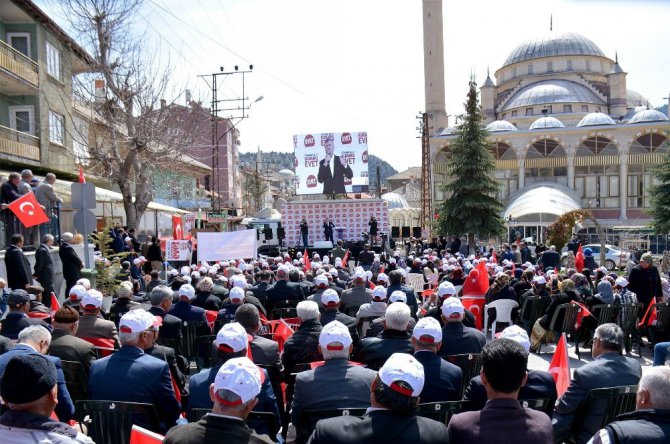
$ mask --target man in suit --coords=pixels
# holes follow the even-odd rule
[[[21,182],[21,174],[14,172],[9,174],[8,179],[0,187],[0,198],[1,202],[0,209],[4,210],[3,213],[3,221],[5,225],[5,244],[11,244],[12,235],[20,233],[22,225],[15,214],[11,210],[7,209],[8,204],[21,197],[21,194],[19,193],[18,186]]]
[[[113,345],[113,347],[118,349],[120,345],[116,326],[114,322],[103,319],[99,316],[102,305],[102,294],[98,291],[93,289],[86,292],[83,296],[81,306],[83,315],[80,318],[76,336],[83,339],[108,339]]]
[[[422,403],[456,401],[461,399],[462,372],[459,367],[444,360],[435,354],[441,345],[442,337],[442,330],[438,321],[431,317],[425,317],[418,321],[412,333],[412,345],[414,349],[414,357],[423,365],[425,377],[424,387],[420,397]]]
[[[160,326],[161,318],[153,316],[142,308],[130,311],[122,316],[119,325],[121,347],[120,350],[105,358],[95,361],[92,366],[89,381],[89,399],[94,400],[107,400],[127,402],[136,402],[153,404],[156,408],[163,430],[152,430],[158,433],[163,432],[174,425],[181,411],[181,407],[175,396],[171,381],[168,363],[144,353],[143,350],[152,346],[155,339],[154,331]],[[146,428],[151,428],[143,418],[136,418],[136,424]]]
[[[447,430],[444,424],[430,419],[417,416],[416,411],[419,401],[419,397],[424,385],[424,368],[412,355],[401,353],[394,353],[386,362],[372,382],[370,393],[371,407],[363,417],[343,416],[319,421],[309,441],[312,444],[345,443],[393,443],[398,444],[409,443],[447,443]]]
[[[354,310],[358,307],[371,302],[371,290],[366,288],[367,280],[365,273],[359,271],[354,275],[352,288],[343,291],[341,297],[340,296],[342,311],[347,312],[350,310]]]
[[[330,241],[332,244],[334,241],[333,237],[334,223],[328,218],[324,220],[323,226],[324,232],[324,236],[326,241]]]
[[[552,268],[558,272],[561,268],[561,255],[556,251],[556,247],[552,245],[549,250],[543,252],[538,260],[538,264],[542,266],[545,271]]]
[[[528,370],[528,374],[526,382],[520,389],[517,400],[526,400],[546,398],[549,399],[549,406],[553,411],[553,406],[557,396],[556,384],[551,373],[537,370]],[[463,399],[469,401],[473,409],[482,409],[486,403],[487,399],[487,392],[480,375],[472,378],[465,392]],[[504,330],[499,338],[505,338],[513,340],[521,344],[528,353],[530,347],[530,341],[527,332],[522,328],[513,324]]]
[[[299,283],[289,282],[289,275],[290,271],[288,267],[284,265],[280,265],[276,273],[277,282],[274,285],[267,289],[267,310],[270,314],[274,308],[278,308],[290,306],[295,307],[297,303],[305,299],[305,295]]]
[[[11,290],[25,289],[27,285],[32,284],[32,275],[29,262],[22,249],[24,242],[24,237],[20,234],[14,234],[11,238],[11,244],[5,253],[5,260],[8,285]]]
[[[18,337],[18,343],[15,348],[0,356],[0,376],[2,375],[9,361],[15,356],[29,354],[37,354],[46,355],[51,341],[51,336],[48,330],[38,325],[32,325],[22,330]],[[61,359],[54,356],[46,356],[46,358],[54,364],[57,370],[58,402],[55,411],[59,419],[64,422],[70,421],[74,414],[74,405],[67,389],[61,363]]]
[[[70,245],[74,238],[73,234],[69,232],[66,232],[61,235],[61,245],[58,253],[62,263],[63,276],[66,282],[66,287],[65,294],[69,295],[70,288],[76,284],[76,282],[80,277],[81,270],[83,267],[83,263],[74,250],[74,248]]]
[[[217,372],[213,382],[209,387],[209,396],[213,403],[213,411],[197,422],[173,428],[168,432],[163,443],[168,444],[213,444],[225,442],[239,443],[271,444],[275,442],[266,435],[259,435],[245,424],[245,420],[258,401],[257,397],[261,390],[261,372],[247,357],[239,357],[228,360]]]
[[[407,304],[410,308],[411,315],[416,321],[418,310],[418,304],[416,294],[413,288],[402,283],[405,276],[401,270],[395,270],[388,273],[389,284],[387,291],[387,295],[391,295],[395,291],[399,290],[404,292],[407,296]]]
[[[173,293],[171,289],[164,285],[160,285],[151,290],[150,297],[151,308],[148,310],[151,314],[162,318],[162,324],[159,329],[158,343],[163,339],[173,341],[177,341],[177,345],[181,342],[182,336],[182,332],[181,328],[182,324],[182,320],[169,313],[170,310],[173,305]]]
[[[259,301],[259,302],[263,307],[267,307],[267,292],[271,285],[270,283],[272,275],[269,270],[262,270],[258,276],[258,283],[250,288],[250,290],[253,294]]]
[[[64,361],[78,362],[82,364],[87,375],[89,374],[92,363],[96,358],[95,350],[92,344],[82,339],[75,336],[77,330],[80,317],[78,311],[70,307],[63,307],[55,313],[53,321],[53,329],[51,343],[49,349],[49,355],[57,357]]]
[[[47,215],[50,219],[53,228],[57,222],[56,212],[56,208],[62,203],[62,199],[57,195],[53,187],[56,180],[55,174],[51,173],[47,173],[43,182],[35,189],[35,198],[45,209]],[[43,223],[40,227],[40,231],[41,237],[45,235],[48,225]]]
[[[323,189],[322,193],[327,195],[332,194],[343,194],[347,192],[345,186],[345,177],[352,180],[353,173],[345,158],[334,155],[335,150],[334,137],[332,133],[327,135],[323,143],[325,153],[325,157],[319,163],[318,182],[323,184]]]
[[[169,313],[183,321],[195,321],[197,322],[202,321],[207,322],[205,311],[204,308],[192,306],[191,303],[195,298],[195,288],[189,284],[183,284],[178,291],[179,300],[172,307]]]
[[[367,367],[377,371],[391,355],[395,353],[406,353],[411,354],[413,350],[407,328],[410,318],[410,314],[409,307],[404,303],[400,302],[396,302],[389,305],[385,313],[384,330],[382,334],[378,337],[370,337],[362,339],[359,345],[359,349],[355,356],[356,361],[366,364]]]
[[[52,328],[40,319],[27,317],[30,309],[30,295],[24,290],[16,290],[10,293],[8,301],[9,311],[4,319],[0,323],[2,327],[0,334],[12,340],[16,340],[23,329],[33,325],[39,325],[48,329]]]
[[[638,384],[641,376],[641,367],[638,361],[621,355],[624,342],[624,334],[620,327],[612,323],[599,325],[594,334],[592,353],[593,361],[575,369],[569,388],[557,402],[552,422],[554,430],[554,435],[557,442],[566,440],[572,436],[579,442],[587,442],[598,429],[604,411],[593,410],[587,418],[577,414],[581,405],[586,398],[590,390],[594,389]]]
[[[527,379],[528,352],[518,342],[504,338],[493,340],[482,349],[482,365],[481,377],[489,398],[482,411],[458,413],[452,417],[448,427],[449,442],[456,443],[483,444],[510,443],[553,444],[551,421],[545,413],[521,407],[517,399],[519,391]]]
[[[324,326],[319,337],[319,348],[324,360],[323,364],[311,370],[299,373],[296,377],[294,395],[291,407],[291,420],[297,430],[297,442],[305,442],[309,436],[306,432],[311,432],[311,427],[303,427],[301,420],[302,412],[306,410],[315,410],[345,408],[366,408],[370,406],[370,387],[376,375],[374,371],[364,368],[357,364],[348,361],[354,345],[348,329],[345,325],[335,320]]]
[[[44,289],[43,294],[47,296],[43,300],[44,304],[49,308],[51,305],[51,293],[54,292],[54,278],[55,274],[53,261],[51,257],[50,252],[54,242],[54,237],[50,234],[44,234],[42,237],[42,242],[35,253],[35,264],[33,273],[33,277],[39,282]]]
[[[462,354],[479,354],[486,342],[486,337],[482,332],[476,329],[464,326],[463,321],[465,309],[460,299],[453,297],[449,297],[442,303],[442,318],[444,323],[444,327],[442,331],[442,345],[438,353],[441,357]]]

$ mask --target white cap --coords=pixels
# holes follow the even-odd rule
[[[335,290],[331,289],[327,289],[322,293],[321,300],[324,306],[336,305],[336,304],[340,302],[340,300],[339,296]]]
[[[201,276],[199,272],[198,271],[194,271],[191,273],[191,277],[196,278],[200,278]]]
[[[417,322],[413,331],[413,337],[418,341],[429,344],[435,344],[442,341],[442,330],[439,322],[434,317],[423,317]]]
[[[238,352],[247,348],[248,340],[248,336],[246,330],[238,322],[232,322],[224,325],[217,334],[214,343],[218,350],[226,352]]]
[[[621,287],[625,287],[629,284],[628,280],[624,277],[623,276],[619,276],[615,281],[615,285]]]
[[[395,258],[390,258],[389,260],[389,264],[396,264],[396,262],[397,262]]]
[[[247,287],[247,282],[245,277],[241,275],[234,275],[230,278],[230,282],[233,287],[238,287],[244,289]]]
[[[242,262],[236,267],[241,271],[243,272],[247,270],[248,266],[246,263]]]
[[[141,262],[139,258],[137,258],[133,260],[133,264],[135,265],[139,265]]]
[[[286,265],[280,265],[277,270],[278,275],[279,274],[283,274],[288,275],[290,270]]]
[[[516,325],[512,325],[504,329],[500,334],[499,338],[503,338],[510,339],[520,344],[524,347],[526,351],[530,351],[530,341],[526,330]]]
[[[366,279],[366,275],[364,271],[356,271],[353,277],[354,280],[364,280]]]
[[[335,320],[328,323],[322,329],[319,338],[319,344],[323,349],[330,350],[339,350],[346,349],[353,343],[348,328],[340,322]],[[337,343],[341,344],[341,346],[335,344]]]
[[[406,396],[417,397],[422,392],[425,378],[423,365],[416,360],[412,355],[404,353],[393,353],[387,360],[378,373],[382,382],[393,390],[398,392]],[[410,386],[410,390],[404,388],[397,383],[402,382]]]
[[[190,274],[191,268],[187,266],[182,266],[180,270],[180,274],[185,275],[186,275]]]
[[[87,289],[85,290],[90,290],[91,288],[91,284],[89,279],[85,278],[80,278],[80,279],[76,281],[76,285],[82,285]]]
[[[372,271],[368,270],[369,271],[365,271],[365,276],[367,280],[371,279],[373,275]]]
[[[384,282],[388,283],[388,275],[387,275],[384,273],[379,273],[377,277],[377,282]]]
[[[464,307],[460,299],[456,297],[448,297],[444,302],[441,309],[444,316],[448,318],[453,317],[459,317],[454,315],[460,315],[464,313]]]
[[[544,276],[535,276],[534,278],[533,276],[533,281],[535,284],[542,285],[546,284],[546,280]]]
[[[102,293],[94,289],[92,289],[87,291],[84,295],[82,299],[81,305],[84,307],[91,305],[95,306],[97,308],[102,307],[103,297]]]
[[[207,273],[207,268],[203,266],[201,266],[198,270],[199,273],[202,274],[203,274]]]
[[[179,272],[177,269],[174,269],[170,270],[169,274],[172,276],[176,276],[180,273]]]
[[[242,288],[235,286],[234,285],[229,292],[229,296],[228,296],[231,301],[244,301],[245,296],[245,292]]]
[[[339,274],[337,270],[338,269],[332,268],[327,272],[333,277],[338,277]]]
[[[214,389],[215,395],[220,390],[227,390],[232,392],[240,397],[240,401],[237,405],[245,403],[255,398],[260,393],[262,378],[261,372],[257,366],[247,357],[231,358],[223,364],[217,373],[214,382]],[[222,400],[217,397],[217,402],[227,404],[231,404]]]
[[[407,302],[407,296],[404,292],[400,290],[397,290],[392,292],[389,298],[390,303],[391,302],[401,302],[406,304]]]
[[[451,282],[445,281],[438,286],[437,293],[438,296],[441,297],[448,295],[448,296],[452,296],[457,293],[456,292],[456,288]]]
[[[178,293],[179,297],[186,296],[190,300],[194,299],[195,297],[195,290],[193,286],[189,284],[184,284],[179,288]]]
[[[86,288],[82,285],[74,285],[70,290],[69,295],[69,299],[72,301],[81,301],[83,297],[86,293],[87,292]]]
[[[375,300],[382,301],[387,299],[387,290],[385,287],[381,286],[377,286],[372,292],[371,296],[373,300]]]
[[[124,314],[121,318],[119,324],[119,333],[137,333],[145,331],[152,327],[158,327],[162,325],[162,318],[153,315],[143,309],[134,309]]]
[[[603,266],[598,269],[599,270],[605,274],[608,274],[609,272],[609,270],[605,267]]]
[[[183,279],[187,284],[191,284],[192,280],[190,276],[186,275],[184,277],[183,275]]]
[[[323,274],[319,275],[314,278],[314,284],[318,286],[323,285],[327,287],[329,282],[327,277]]]

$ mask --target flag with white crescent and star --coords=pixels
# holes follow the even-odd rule
[[[31,192],[8,204],[8,209],[14,213],[24,226],[28,228],[37,225],[44,223],[49,222],[49,218],[36,199],[34,193]]]

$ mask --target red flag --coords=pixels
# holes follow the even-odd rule
[[[346,268],[349,256],[349,250],[347,250],[343,258],[342,263],[342,268]]]
[[[51,292],[51,313],[52,319],[54,316],[56,311],[58,311],[61,307],[59,302],[54,292]]]
[[[488,273],[486,270],[486,263],[483,261],[479,263],[475,269],[471,270],[462,287],[462,296],[484,296],[489,288],[489,282]]]
[[[592,314],[584,304],[577,302],[576,303],[580,308],[580,309],[577,315],[576,322],[576,328],[580,328],[582,324],[583,318],[588,316],[592,316]]]
[[[559,398],[568,390],[571,381],[569,359],[566,336],[564,332],[559,341],[549,366],[549,371],[552,375],[556,384],[557,393]]]
[[[579,247],[575,256],[575,267],[577,271],[581,273],[581,272],[584,268],[584,256],[583,252],[582,247],[580,244]]]
[[[79,183],[86,183],[86,181],[84,175],[82,166],[80,166],[79,169]]]
[[[273,339],[278,343],[280,351],[283,351],[283,346],[286,340],[293,335],[294,332],[284,320],[280,319],[277,323],[275,330],[274,329]]]
[[[651,303],[642,319],[638,324],[638,327],[648,326],[652,326],[654,321],[656,321],[657,317],[657,311],[654,303]]]
[[[214,310],[206,310],[206,312],[205,312],[208,325],[209,325],[210,329],[214,329],[214,324],[218,315],[218,311]],[[214,332],[214,334],[218,333],[219,332]]]
[[[492,253],[492,258],[494,263],[498,264],[498,260],[495,249]]]
[[[175,394],[177,400],[181,405],[182,397],[177,384],[173,374],[170,371],[170,377],[173,390]]]
[[[159,444],[163,442],[164,436],[150,431],[141,427],[133,425],[131,430],[130,443],[128,444]]]
[[[383,266],[380,268],[379,274],[384,273],[385,269]]]
[[[176,240],[182,240],[183,238],[183,232],[182,217],[179,215],[173,215],[172,217],[173,235],[173,239]]]
[[[303,256],[304,258],[304,263],[305,271],[307,271],[311,270],[311,262],[310,262],[307,249],[305,248]]]
[[[49,222],[49,218],[35,198],[34,193],[31,192],[15,200],[8,205],[8,208],[16,215],[23,225],[27,228],[47,222]]]
[[[475,318],[476,328],[483,331],[483,323],[484,315],[483,311],[486,302],[484,294],[479,296],[464,296],[461,300],[465,309],[469,310],[473,314]]]

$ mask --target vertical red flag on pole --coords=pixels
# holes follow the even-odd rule
[[[577,272],[581,273],[581,272],[584,268],[584,255],[581,244],[580,244],[576,254],[575,257],[575,267],[577,271]]]
[[[349,256],[349,250],[347,250],[344,257],[343,256],[342,264],[342,268],[346,268]]]
[[[183,238],[183,230],[182,217],[179,215],[173,215],[172,217],[173,233],[173,239],[176,240],[182,240]]]
[[[304,260],[304,263],[305,271],[307,271],[311,270],[311,262],[310,262],[307,249],[305,248],[303,256]]]
[[[556,384],[557,393],[559,398],[566,392],[570,385],[571,380],[569,359],[566,336],[564,332],[559,341],[549,366],[549,371],[552,375]]]
[[[61,307],[59,302],[54,292],[51,292],[50,299],[51,297],[51,314],[52,318],[53,318],[55,314]]]
[[[79,169],[79,183],[86,183],[82,166],[80,166]]]

